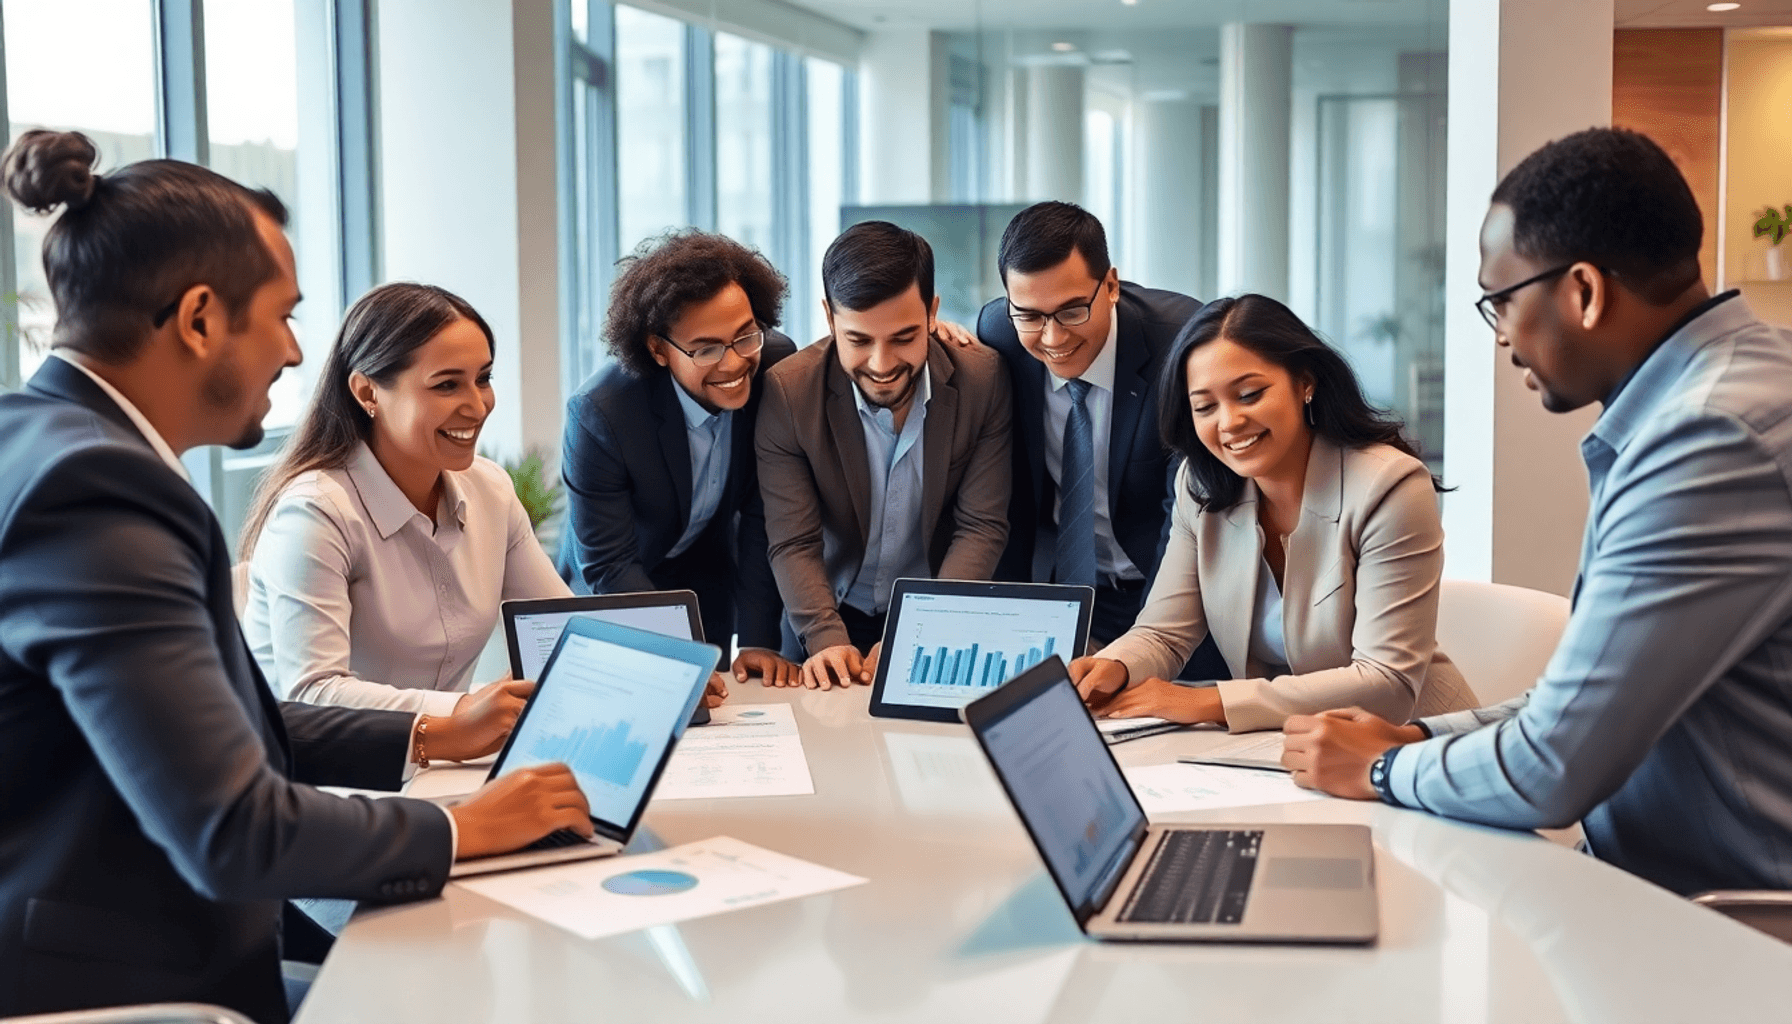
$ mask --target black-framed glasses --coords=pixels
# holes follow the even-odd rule
[[[709,343],[701,345],[693,350],[686,349],[670,338],[662,339],[684,354],[697,366],[713,366],[721,361],[727,351],[731,349],[743,357],[750,357],[758,353],[763,347],[763,328],[742,335],[727,343]]]
[[[1070,327],[1079,326],[1087,322],[1092,314],[1092,307],[1106,283],[1104,279],[1097,287],[1094,293],[1084,302],[1049,313],[1027,310],[1009,313],[1009,317],[1019,334],[1036,334],[1044,331],[1047,320],[1056,320],[1061,326]]]
[[[1577,260],[1545,271],[1501,290],[1485,293],[1475,302],[1475,307],[1489,327],[1497,330],[1498,313],[1495,307],[1502,305],[1510,299],[1513,294],[1530,285],[1561,276],[1578,264],[1585,261]],[[1599,268],[1602,273],[1609,273],[1605,268]]]

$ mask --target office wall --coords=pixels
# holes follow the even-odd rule
[[[1775,247],[1752,233],[1757,219],[1770,208],[1784,216],[1786,204],[1792,204],[1792,149],[1787,140],[1787,111],[1792,109],[1792,30],[1733,30],[1729,33],[1727,70],[1726,179],[1724,183],[1723,277],[1725,285],[1740,287],[1756,314],[1773,323],[1792,324],[1792,240]]]
[[[1720,154],[1720,119],[1723,106],[1724,42],[1722,29],[1638,29],[1614,31],[1612,124],[1645,133],[1667,150],[1685,175],[1699,205],[1706,228],[1700,263],[1707,284],[1718,281]]]

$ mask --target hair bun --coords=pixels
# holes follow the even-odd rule
[[[82,208],[92,197],[100,179],[92,170],[98,161],[98,150],[92,141],[83,133],[33,129],[22,134],[0,160],[0,182],[8,196],[23,207],[39,213],[48,213],[61,204],[71,210]]]

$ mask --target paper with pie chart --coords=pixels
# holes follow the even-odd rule
[[[812,795],[814,787],[791,706],[780,704],[729,704],[712,710],[710,724],[688,729],[679,743],[655,791],[654,800],[702,799]]]

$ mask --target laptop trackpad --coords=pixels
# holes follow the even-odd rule
[[[1363,861],[1353,858],[1296,857],[1268,857],[1262,866],[1261,885],[1270,888],[1348,890],[1361,888],[1365,883]]]

